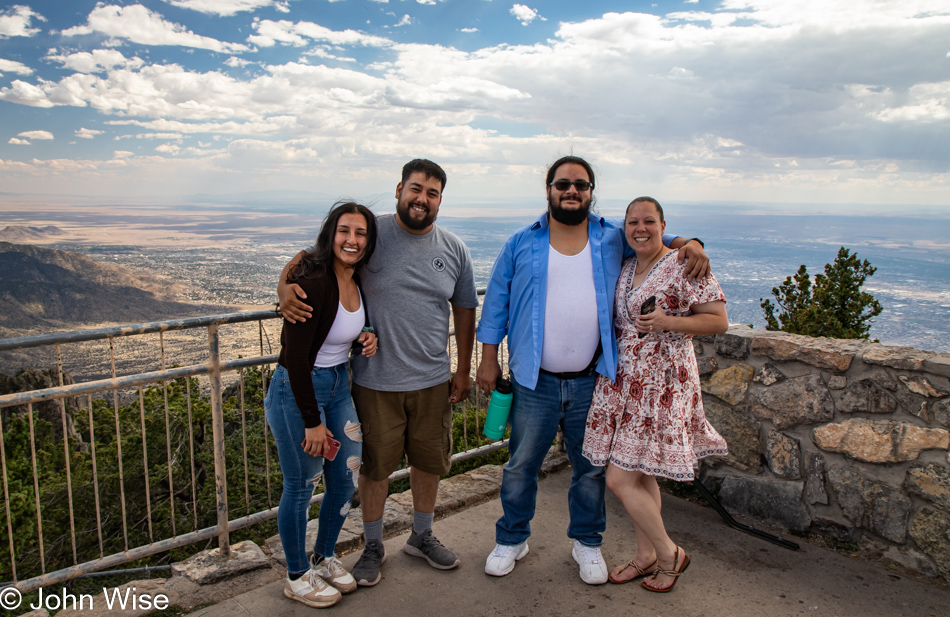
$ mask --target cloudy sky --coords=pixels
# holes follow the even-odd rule
[[[0,8],[0,195],[78,195],[127,200],[188,201],[192,196],[292,190],[351,196],[392,191],[402,162],[421,155],[441,163],[449,173],[446,198],[472,201],[535,198],[542,194],[541,172],[558,156],[573,152],[594,162],[601,199],[653,194],[662,200],[911,204],[950,205],[950,4],[945,0],[677,0],[673,1],[449,0],[23,0]]]

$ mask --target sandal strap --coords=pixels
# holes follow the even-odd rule
[[[660,568],[657,561],[657,568],[654,572],[652,578],[654,579],[660,574],[676,578],[683,573],[678,569],[679,561],[679,554],[682,549],[677,545],[674,555],[673,570],[664,570]]]
[[[636,569],[639,577],[646,576],[653,573],[641,567],[636,563],[635,558],[623,566],[621,573],[627,569],[632,567]],[[655,560],[653,563],[647,566],[647,568],[651,568],[655,566],[657,562]]]

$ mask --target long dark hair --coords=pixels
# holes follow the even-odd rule
[[[549,185],[554,181],[554,177],[560,166],[567,164],[576,164],[584,168],[589,177],[589,182],[593,185],[595,184],[595,177],[594,172],[591,166],[587,161],[580,157],[569,155],[562,157],[553,163],[549,168],[546,174],[545,186]],[[591,190],[593,193],[593,187],[592,185]]]
[[[298,263],[288,274],[288,282],[293,282],[314,273],[320,276],[324,275],[334,266],[333,241],[340,218],[345,214],[358,214],[363,216],[366,221],[367,235],[367,243],[365,251],[361,258],[353,267],[357,271],[368,262],[375,249],[377,237],[377,222],[376,217],[370,209],[363,205],[350,201],[339,201],[334,204],[329,211],[317,236],[314,247],[304,253]]]

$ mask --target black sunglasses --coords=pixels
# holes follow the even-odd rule
[[[578,180],[572,181],[565,179],[560,179],[547,185],[552,186],[559,191],[567,191],[572,184],[576,188],[578,192],[583,192],[593,188],[594,184],[584,180]]]

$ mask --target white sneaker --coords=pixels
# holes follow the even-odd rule
[[[600,547],[594,547],[585,545],[577,540],[574,540],[574,546],[572,552],[573,559],[579,564],[579,571],[581,579],[586,583],[590,585],[597,585],[606,583],[608,579],[607,569],[602,556]]]
[[[311,569],[297,580],[286,579],[284,595],[289,598],[315,608],[324,608],[334,605],[342,598],[342,594],[332,586],[327,583]]]
[[[339,559],[334,555],[323,559],[319,564],[314,564],[314,558],[311,556],[311,569],[316,572],[318,576],[344,594],[346,594],[356,590],[357,584],[354,578],[343,566]]]
[[[488,557],[486,561],[485,570],[486,574],[494,576],[504,576],[508,574],[513,570],[515,563],[525,557],[529,553],[529,548],[526,542],[516,545],[505,545],[497,544],[494,550]]]

